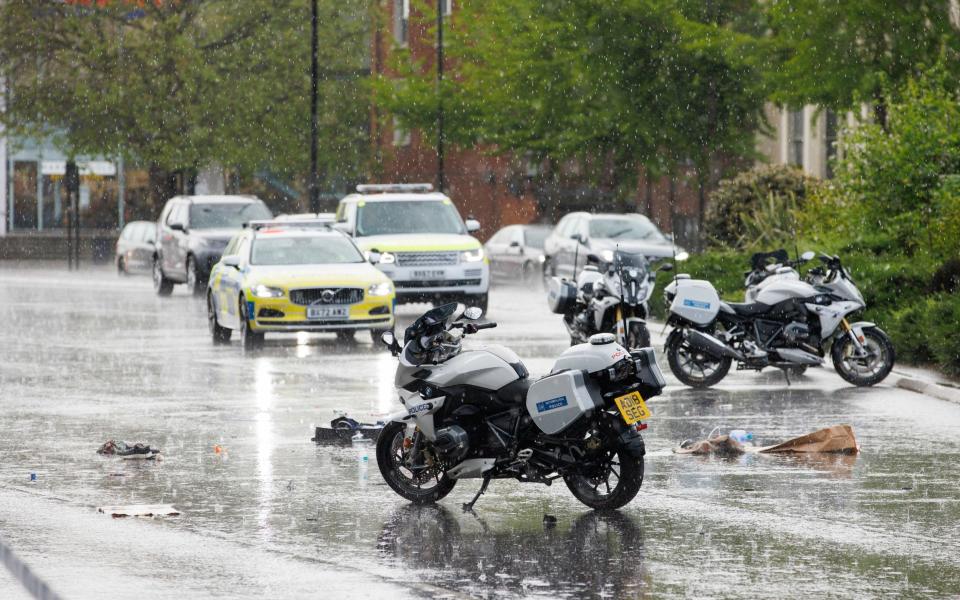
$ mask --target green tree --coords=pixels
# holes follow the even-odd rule
[[[291,178],[308,171],[310,36],[309,0],[200,0],[189,2],[61,2],[53,0],[10,0],[0,4],[0,64],[11,88],[3,121],[13,134],[53,137],[68,153],[121,153],[150,167],[154,195],[161,199],[171,193],[169,172],[191,172],[214,162],[249,173],[265,168]],[[356,170],[362,168],[367,114],[362,79],[366,56],[367,0],[321,0],[320,60],[326,77],[321,90],[321,164],[328,166],[346,163]]]
[[[954,77],[960,74],[960,64],[957,59],[960,48],[960,36],[950,23],[948,2],[940,0],[833,0],[777,0],[766,3],[770,21],[781,59],[769,75],[774,100],[790,105],[815,104],[839,110],[854,110],[861,102],[872,105],[876,123],[886,125],[889,100],[888,90],[900,89],[907,81],[935,63],[944,50],[949,54],[950,70]]]
[[[762,42],[729,16],[728,7],[748,3],[726,2],[718,14],[698,13],[698,3],[667,0],[554,0],[492,0],[481,3],[462,3],[452,25],[447,48],[453,73],[438,90],[432,73],[402,50],[396,50],[395,76],[379,84],[380,101],[407,126],[433,130],[440,98],[446,111],[445,130],[450,140],[464,146],[485,144],[499,152],[514,152],[561,161],[575,158],[598,178],[606,178],[624,195],[632,194],[641,167],[659,174],[672,170],[681,161],[691,161],[706,175],[711,157],[721,154],[742,156],[752,153],[754,132],[763,124],[762,108],[765,96],[759,78]]]

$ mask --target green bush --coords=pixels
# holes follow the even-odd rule
[[[934,295],[917,301],[893,314],[893,326],[888,330],[893,340],[900,359],[912,363],[935,364],[945,372],[954,375],[960,375],[960,336],[957,336],[957,325],[960,321],[960,295],[947,293]]]
[[[819,185],[818,180],[808,176],[796,167],[781,165],[764,165],[741,173],[731,179],[722,181],[716,190],[711,193],[704,221],[705,233],[711,243],[717,246],[732,248],[746,248],[778,244],[795,237],[797,224],[795,215],[796,209],[804,205],[806,197]]]

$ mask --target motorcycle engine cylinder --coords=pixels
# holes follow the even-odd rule
[[[457,425],[452,425],[436,431],[436,438],[434,442],[435,448],[447,459],[453,461],[459,460],[465,456],[469,450],[469,436],[465,429]]]

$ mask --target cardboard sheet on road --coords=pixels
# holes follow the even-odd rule
[[[683,445],[674,449],[674,453],[681,454],[731,456],[748,452],[761,453],[826,453],[857,454],[860,450],[851,425],[836,425],[776,444],[762,447],[746,446],[726,435],[717,436]]]

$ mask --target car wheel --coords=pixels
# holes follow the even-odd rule
[[[264,334],[253,331],[250,327],[249,321],[249,317],[247,309],[247,303],[241,294],[239,302],[240,328],[240,334],[244,350],[252,350],[263,346]]]
[[[197,271],[197,266],[195,258],[192,256],[188,256],[187,261],[187,279],[186,284],[192,295],[196,297],[202,296],[206,289],[206,283]]]
[[[218,321],[212,294],[208,293],[207,296],[208,320],[208,325],[214,345],[228,344],[232,336],[232,330],[221,326]]]
[[[129,271],[127,270],[125,262],[123,257],[118,257],[117,262],[117,267],[118,275],[123,276],[129,275]]]
[[[174,283],[166,277],[163,271],[160,256],[154,258],[153,265],[153,283],[154,289],[158,296],[169,296],[172,292]]]

